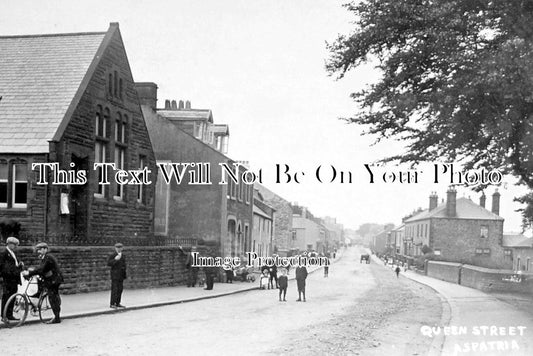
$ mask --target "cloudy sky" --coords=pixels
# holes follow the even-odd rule
[[[190,100],[193,108],[211,109],[216,123],[230,124],[229,154],[233,159],[249,161],[253,171],[263,170],[263,184],[290,201],[305,205],[317,216],[332,216],[349,228],[367,222],[400,223],[402,217],[420,206],[427,208],[429,193],[435,191],[444,198],[450,176],[443,176],[438,184],[433,183],[432,166],[423,167],[417,183],[385,183],[378,180],[371,185],[365,166],[401,149],[401,144],[386,141],[374,146],[372,137],[361,135],[363,128],[347,124],[337,118],[349,116],[357,110],[348,95],[376,79],[378,75],[371,66],[361,68],[339,81],[327,75],[324,66],[327,57],[326,42],[334,40],[338,33],[350,32],[350,15],[339,0],[167,0],[59,1],[4,0],[0,17],[0,35],[106,31],[110,22],[119,22],[135,81],[153,81],[159,86],[159,106],[163,106],[165,99]],[[520,227],[520,215],[513,211],[519,207],[511,199],[519,192],[511,184],[499,188],[502,195],[501,214],[506,220],[504,231],[517,231]],[[290,167],[290,172],[304,172],[297,183],[284,179],[276,184],[276,164]],[[467,196],[477,202],[479,194],[467,189],[459,189],[458,197]],[[337,171],[337,179],[329,184],[328,175],[332,165]],[[316,181],[315,170],[323,165],[323,183]],[[378,171],[398,172],[403,168],[389,165]],[[489,207],[494,187],[487,190]],[[352,175],[352,183],[347,182],[349,171]],[[339,181],[342,170],[346,182]]]

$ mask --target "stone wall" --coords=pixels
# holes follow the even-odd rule
[[[461,284],[465,286],[478,289],[487,292],[506,292],[533,293],[533,273],[524,273],[521,275],[515,274],[515,272],[511,270],[498,270],[468,265],[464,265],[462,269],[461,278]]]
[[[446,262],[432,261],[427,262],[427,276],[453,283],[460,284],[461,272],[461,264],[457,263]]]
[[[125,288],[140,288],[169,286],[185,284],[187,271],[185,267],[186,255],[176,247],[125,247],[123,252],[127,262],[127,279],[124,284]],[[51,247],[50,253],[56,257],[64,276],[65,281],[61,288],[61,293],[68,294],[110,290],[110,269],[107,265],[107,257],[115,251],[113,247],[63,247]],[[17,251],[18,258],[28,267],[38,266],[39,262],[37,256],[31,247],[20,247]],[[198,251],[202,254],[206,251],[205,247],[200,246]]]

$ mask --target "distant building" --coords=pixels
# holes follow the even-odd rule
[[[394,255],[401,257],[405,256],[407,249],[407,244],[404,240],[404,234],[405,226],[404,224],[391,230],[389,242],[390,247]]]
[[[280,196],[276,194],[257,182],[254,186],[257,192],[268,205],[274,209],[272,247],[272,252],[284,257],[288,255],[296,246],[296,238],[295,233],[293,230],[293,214],[291,204]]]
[[[336,222],[336,218],[327,216],[322,219],[324,227],[328,230],[328,248],[338,248],[345,243],[344,238],[344,228],[342,224]]]
[[[305,207],[294,205],[292,206],[293,212],[293,230],[295,234],[294,245],[299,252],[308,251],[315,251],[319,253],[327,253],[327,230],[321,223],[320,219],[315,218]]]
[[[272,255],[274,252],[273,229],[274,230],[275,209],[268,205],[259,191],[255,189],[254,194],[253,223],[251,251],[255,252],[259,256],[267,257]]]
[[[504,255],[506,260],[510,261],[512,265],[512,269],[516,271],[520,271],[533,272],[533,238],[528,238],[521,234],[504,234],[503,239]]]
[[[439,205],[436,193],[431,194],[429,200],[429,208],[405,220],[405,241],[412,241],[414,249],[408,252],[417,257],[425,252],[432,252],[441,259],[447,261],[464,263],[491,268],[510,268],[509,260],[505,258],[503,244],[503,227],[504,219],[499,216],[499,206],[500,194],[496,191],[492,197],[492,211],[485,209],[485,194],[480,198],[480,206],[467,198],[456,198],[456,189],[450,188],[447,192],[447,200]]]

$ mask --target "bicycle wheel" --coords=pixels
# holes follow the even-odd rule
[[[10,328],[15,327],[22,325],[25,321],[27,317],[29,309],[29,302],[24,294],[16,293],[9,298],[6,304],[5,309],[3,313],[3,320],[6,325]],[[7,319],[7,311],[11,308],[13,308],[13,319]]]
[[[38,303],[39,317],[42,323],[47,323],[54,319],[54,314],[52,310],[51,304],[49,300],[49,294],[45,292],[40,297]]]

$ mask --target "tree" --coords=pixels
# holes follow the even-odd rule
[[[378,82],[351,95],[360,107],[360,111],[346,120],[367,126],[366,134],[377,134],[377,140],[393,138],[406,142],[406,152],[383,160],[415,163],[445,158],[462,163],[465,169],[488,168],[520,177],[520,183],[533,189],[533,42],[533,1],[483,0],[363,0],[344,5],[355,15],[355,31],[350,35],[341,35],[327,47],[331,53],[326,65],[330,74],[341,78],[349,71],[361,64],[375,61],[382,75]],[[518,199],[529,205],[523,211],[526,224],[533,220],[533,195],[529,194]]]

